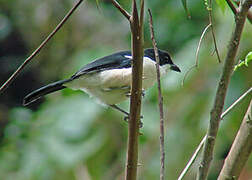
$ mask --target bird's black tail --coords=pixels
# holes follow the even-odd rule
[[[38,89],[32,92],[25,97],[24,97],[23,101],[23,105],[26,106],[32,103],[42,97],[50,93],[66,88],[67,87],[63,85],[63,84],[72,80],[73,79],[65,79],[67,80],[63,80],[52,83]]]

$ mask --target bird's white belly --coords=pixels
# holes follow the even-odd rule
[[[79,78],[72,81],[66,84],[66,86],[70,88],[75,90],[79,89],[84,91],[90,95],[96,98],[103,103],[113,105],[111,104],[116,104],[121,102],[127,99],[129,92],[130,94],[131,76],[131,70],[130,68],[126,68],[124,69],[120,69],[108,70],[96,73],[83,75]]]
[[[132,80],[131,73],[131,68],[125,68],[121,69],[117,69],[107,70],[96,73],[92,73],[81,76],[77,79],[76,79],[64,85],[72,89],[79,89],[84,91],[91,96],[95,97],[103,103],[113,105],[111,104],[116,104],[126,100],[130,92],[131,80]],[[156,81],[156,69],[155,62],[144,58],[143,71],[143,82],[142,86],[144,90],[152,86]],[[167,68],[161,67],[160,69],[161,75],[165,74]]]

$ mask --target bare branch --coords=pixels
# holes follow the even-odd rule
[[[225,118],[223,117],[226,116],[226,114],[228,114],[235,106],[249,94],[252,92],[252,88],[251,86],[249,90],[248,90],[241,96],[228,108],[222,113],[221,118],[221,119]]]
[[[203,146],[204,143],[206,139],[207,135],[205,135],[203,139],[201,141],[194,153],[190,160],[188,162],[186,166],[180,175],[178,179],[178,180],[182,180],[190,168],[191,166],[194,162],[199,152]],[[221,119],[223,119],[232,109],[248,95],[252,92],[252,87],[249,89],[243,94],[232,104],[221,114]]]
[[[140,28],[143,29],[144,27],[143,28],[144,24],[144,0],[141,0],[140,3],[141,3],[140,16]],[[144,31],[141,32],[143,32],[142,37],[143,35],[142,41],[143,39],[143,45],[144,43]]]
[[[212,158],[213,158],[213,152],[218,129],[221,118],[221,114],[223,109],[225,99],[227,90],[230,80],[231,75],[233,71],[233,68],[235,63],[235,59],[240,40],[246,17],[249,9],[252,4],[252,0],[244,0],[236,15],[236,24],[234,32],[232,35],[224,65],[222,74],[218,86],[213,107],[210,114],[210,123],[208,129],[206,143],[205,141],[202,160],[199,169],[197,179],[200,180],[205,180],[207,177]]]
[[[252,24],[252,12],[251,11],[248,11],[247,18],[250,22]],[[240,3],[239,1],[234,1],[235,4],[237,4],[238,7]],[[235,14],[237,13],[237,9],[235,8],[235,12],[233,11],[233,9],[232,10],[235,16]],[[227,2],[230,7],[229,2],[232,3],[230,0],[226,0],[226,1],[229,1],[229,2]],[[231,8],[231,7],[230,8]],[[236,13],[235,12],[236,12]]]
[[[251,120],[252,115],[251,111],[252,103],[252,99],[251,101],[246,114],[243,120],[239,130],[231,148],[231,149],[227,157],[226,157],[224,165],[218,178],[218,180],[233,179],[238,179],[242,170],[248,159],[252,151],[252,140],[251,142],[252,136],[252,118]]]
[[[130,19],[132,38],[131,44],[132,48],[132,85],[130,103],[130,115],[128,133],[128,148],[127,153],[126,176],[126,180],[136,180],[137,174],[138,150],[138,143],[139,129],[140,121],[142,93],[142,85],[143,63],[143,24],[140,23],[143,21],[143,17],[140,17],[140,21],[139,19],[138,12],[135,0],[132,0],[132,16]],[[144,7],[144,2],[142,2],[141,8],[145,8]],[[141,9],[140,13],[145,10]]]
[[[237,12],[236,8],[231,1],[232,0],[226,0],[226,1],[228,5],[232,11],[235,16]]]
[[[57,32],[65,23],[70,17],[77,8],[82,2],[84,0],[78,0],[74,6],[72,8],[65,16],[62,20],[56,27],[48,36],[39,46],[19,67],[10,77],[1,87],[0,89],[0,93],[2,93],[16,78],[26,65],[34,58],[47,43]]]
[[[151,11],[152,10],[148,9],[150,19],[149,17],[149,20],[150,32],[153,46],[155,54],[156,64],[157,77],[158,87],[158,99],[159,103],[160,119],[160,154],[161,152],[160,160],[161,164],[160,171],[160,180],[164,180],[165,176],[165,157],[164,138],[164,118],[163,103],[163,99],[161,90],[160,73],[160,67],[159,69],[160,61],[157,46],[157,45],[154,34],[153,22],[152,17]]]
[[[191,158],[188,162],[186,166],[178,178],[178,180],[182,180],[183,179],[190,168],[192,164],[193,164],[196,159],[196,158],[198,155],[205,142],[207,135],[205,135],[196,149]]]
[[[130,21],[131,16],[127,11],[123,9],[119,3],[115,0],[111,0],[112,3],[124,16]]]
[[[214,46],[215,50],[219,63],[221,62],[220,56],[218,51],[217,44],[215,36],[213,23],[212,20],[213,22],[212,11],[212,0],[209,0],[209,5],[210,7],[208,9],[209,14],[208,12],[209,16],[209,22],[211,25],[211,31],[214,43]]]
[[[199,52],[201,46],[202,40],[206,32],[211,25],[212,24],[208,24],[204,29],[201,35],[197,48],[196,53],[196,57],[195,64],[193,66],[188,69],[188,70],[185,74],[182,82],[182,86],[183,86],[186,78],[189,73],[190,71],[191,73],[191,70],[198,67],[198,60],[199,62],[198,58]]]

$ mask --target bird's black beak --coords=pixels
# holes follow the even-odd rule
[[[177,66],[174,64],[172,64],[170,68],[170,69],[174,71],[181,72],[181,71],[178,66]]]

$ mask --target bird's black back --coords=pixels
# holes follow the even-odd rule
[[[131,58],[124,56],[131,56],[131,52],[129,51],[120,51],[122,52],[115,53],[96,60],[86,65],[74,74],[72,77],[74,79],[84,74],[90,73],[107,70],[112,69],[116,69],[127,68],[131,67]]]
[[[98,59],[86,65],[78,71],[72,76],[73,79],[77,78],[82,75],[89,73],[97,72],[106,70],[115,69],[127,68],[131,67],[131,51],[121,51]],[[158,50],[159,55],[160,59],[160,65],[169,64],[171,64],[172,66],[173,63],[169,55],[166,51]],[[150,48],[144,50],[144,56],[149,57],[151,60],[156,61],[155,56],[154,49]]]

